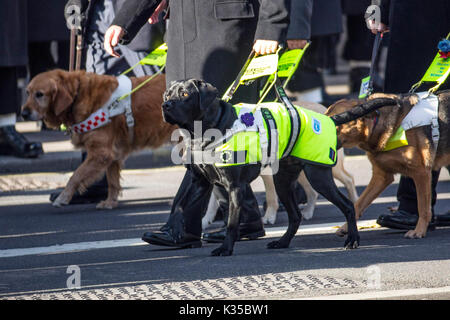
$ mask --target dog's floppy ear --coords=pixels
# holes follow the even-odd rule
[[[72,105],[74,98],[67,88],[59,82],[55,81],[54,86],[55,86],[55,90],[53,100],[53,111],[56,116],[59,116],[67,109]]]
[[[215,87],[208,83],[202,80],[193,79],[192,82],[197,89],[197,90],[199,94],[199,105],[201,110],[206,110],[217,97],[218,95],[218,91]]]

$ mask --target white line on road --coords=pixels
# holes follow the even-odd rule
[[[21,256],[31,255],[50,254],[63,253],[88,250],[95,249],[101,249],[123,247],[142,245],[145,244],[140,238],[134,238],[130,239],[112,240],[87,242],[73,243],[43,247],[24,248],[0,250],[0,258],[16,257]]]
[[[404,289],[398,290],[378,291],[374,291],[362,293],[325,296],[310,297],[306,298],[301,298],[297,300],[359,300],[380,299],[384,299],[404,297],[419,296],[423,296],[439,294],[443,294],[450,293],[450,285],[445,287],[435,288],[426,288]]]
[[[147,244],[139,238],[132,238],[128,239],[112,240],[71,243],[41,247],[9,249],[0,250],[0,258],[6,258],[33,255],[53,254],[83,251],[97,249],[103,249],[134,246],[145,245]],[[341,225],[341,222],[334,222],[336,223],[331,223],[307,225],[301,226],[297,234],[326,233],[335,231],[337,226]],[[271,228],[266,228],[266,237],[269,238],[278,236],[283,234],[287,227],[273,227]],[[359,227],[366,228],[376,228],[376,220],[365,220],[358,223]]]

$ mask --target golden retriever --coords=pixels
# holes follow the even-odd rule
[[[82,133],[71,132],[71,140],[75,147],[81,148],[87,152],[87,156],[85,160],[75,171],[64,190],[52,204],[56,207],[68,204],[76,191],[82,193],[92,184],[106,173],[108,184],[108,198],[97,205],[98,209],[111,209],[118,206],[118,198],[121,189],[120,182],[120,171],[123,163],[130,153],[147,147],[154,148],[158,147],[170,139],[171,134],[176,127],[163,121],[161,107],[163,94],[166,88],[164,75],[158,75],[131,96],[131,103],[135,123],[133,128],[134,134],[130,135],[124,114],[113,117],[111,122],[104,126],[88,132]],[[61,70],[53,70],[39,74],[31,80],[27,88],[28,97],[26,103],[22,107],[22,115],[30,120],[43,120],[49,128],[59,128],[62,123],[68,128],[84,120],[106,103],[118,85],[117,78],[113,76],[93,74],[82,71],[69,72]],[[133,89],[149,77],[130,77]]]

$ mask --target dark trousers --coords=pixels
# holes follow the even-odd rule
[[[397,198],[399,202],[399,210],[407,211],[407,212],[418,215],[417,199],[415,183],[411,178],[405,176],[401,176],[399,186],[397,192]],[[432,211],[434,215],[434,206],[436,202],[437,197],[436,188],[438,181],[440,170],[438,171],[432,171],[432,180],[431,184],[432,194]]]
[[[0,67],[0,115],[4,115],[12,113],[18,113],[20,107],[19,104],[19,95],[17,83],[17,67]]]
[[[211,194],[213,191],[226,218],[228,215],[229,207],[228,194],[223,187],[216,185],[211,185],[209,181],[194,169],[187,165],[187,170],[173,202],[169,218],[166,224],[162,229],[168,231],[177,239],[182,238],[185,233],[197,236],[201,236],[202,226],[201,222],[202,218],[206,212]],[[240,222],[243,223],[253,222],[261,219],[257,201],[249,185],[245,192],[244,200],[241,204],[241,208]]]
[[[174,199],[170,216],[166,224],[161,230],[166,230],[170,232],[174,238],[181,238],[184,232],[197,236],[201,236],[202,228],[201,220],[206,212],[211,194],[213,191],[225,219],[228,217],[229,207],[229,197],[227,192],[222,186],[216,185],[212,185],[201,173],[194,171],[193,167],[188,165],[186,173]],[[240,223],[254,222],[261,219],[261,215],[259,209],[258,204],[253,192],[249,186],[245,191],[240,218]],[[241,86],[233,97],[231,103],[236,103],[242,101],[249,103],[256,103],[258,99],[258,87],[256,82],[249,86]],[[246,100],[241,100],[243,96]]]

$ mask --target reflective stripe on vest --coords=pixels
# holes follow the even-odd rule
[[[296,110],[287,110],[283,104],[279,103],[261,103],[261,108],[256,111],[262,113],[263,122],[268,141],[267,156],[269,158],[276,152],[276,159],[278,160],[287,155],[294,156],[303,160],[317,164],[328,166],[335,165],[337,158],[336,148],[337,142],[336,128],[334,122],[327,116],[296,106]],[[236,133],[224,143],[216,148],[215,151],[222,154],[221,158],[227,160],[220,163],[214,163],[219,167],[262,162],[263,156],[262,148],[260,144],[260,132],[253,127],[245,131]],[[254,105],[239,104],[234,107],[237,115],[244,110],[252,110]],[[292,115],[299,118],[298,126],[294,123],[294,129],[292,123]],[[291,133],[297,131],[296,136]],[[289,153],[284,152],[290,149]],[[273,146],[278,146],[275,150]]]

